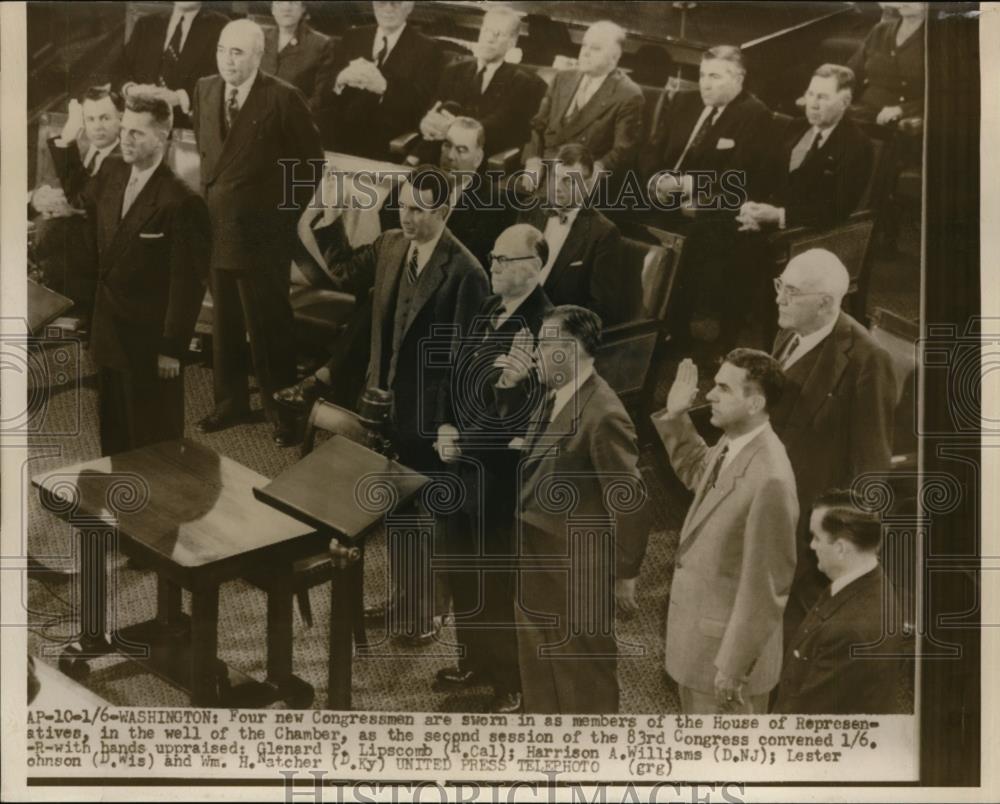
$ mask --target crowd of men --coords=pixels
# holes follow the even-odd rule
[[[721,439],[708,447],[688,414],[699,392],[698,366],[683,359],[663,409],[651,418],[676,474],[695,493],[680,534],[670,595],[664,662],[686,712],[885,712],[899,709],[902,674],[898,659],[857,659],[854,646],[902,642],[902,624],[882,621],[894,592],[879,564],[880,524],[844,490],[862,473],[889,469],[896,388],[889,357],[842,307],[851,282],[841,259],[820,248],[798,254],[774,277],[767,233],[793,226],[827,227],[843,221],[862,204],[873,170],[872,142],[851,116],[856,74],[847,65],[819,64],[802,96],[803,117],[781,123],[744,85],[746,71],[739,48],[721,44],[703,53],[698,92],[680,93],[665,107],[654,132],[644,132],[643,91],[619,68],[626,32],[610,21],[587,28],[575,68],[558,71],[550,84],[510,60],[521,24],[516,12],[496,5],[485,13],[474,57],[443,67],[440,46],[407,22],[413,2],[373,2],[376,25],[353,29],[336,44],[307,25],[302,3],[273,2],[274,29],[226,18],[194,2],[175,2],[171,13],[138,19],[112,87],[96,87],[71,104],[64,130],[49,143],[61,187],[36,190],[32,205],[50,239],[65,243],[61,288],[90,313],[91,351],[99,372],[101,450],[108,455],[184,434],[183,361],[206,287],[212,291],[214,408],[195,428],[214,433],[249,421],[251,372],[278,447],[296,443],[295,412],[349,384],[352,366],[366,368],[357,385],[392,392],[392,442],[401,462],[420,471],[454,473],[466,491],[459,511],[439,517],[444,552],[473,557],[447,578],[463,658],[434,681],[449,689],[490,682],[497,712],[615,712],[619,705],[615,611],[632,612],[650,525],[635,424],[595,366],[602,330],[640,316],[642,283],[622,268],[621,208],[604,213],[593,201],[637,187],[628,215],[687,236],[675,310],[684,338],[715,343],[722,359],[706,398]],[[350,293],[356,301],[345,335],[355,346],[298,380],[290,289],[292,259],[311,283]],[[320,171],[325,149],[407,164],[409,172],[379,197],[380,233],[366,243],[343,237],[343,210],[321,202],[334,176]],[[200,165],[201,193],[192,192],[167,166],[171,130],[193,128]],[[482,173],[489,154],[520,147],[523,168],[509,187]],[[429,601],[406,624],[411,643],[435,638],[442,612]],[[899,5],[903,27],[920,4]],[[894,112],[872,115],[884,126],[900,119]]]

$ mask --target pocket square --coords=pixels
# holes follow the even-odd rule
[[[729,150],[735,148],[735,141],[731,139],[727,138],[719,138],[716,145],[717,150]]]
[[[569,262],[569,267],[578,267],[583,265],[583,261],[582,260],[578,260],[570,263]]]
[[[161,232],[159,233],[154,233],[140,232],[139,235],[140,239],[159,239],[165,237],[165,234]]]

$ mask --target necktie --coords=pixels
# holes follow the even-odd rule
[[[376,66],[381,70],[382,67],[387,57],[388,51],[388,41],[387,36],[383,36],[381,46],[376,56]]]
[[[591,80],[589,77],[584,77],[581,82],[566,113],[565,117],[570,118],[580,110],[586,103],[584,99],[589,88]]]
[[[530,453],[533,448],[542,435],[547,429],[551,421],[556,395],[556,391],[553,390],[548,392],[541,406],[538,418],[535,423],[535,428],[526,442],[526,452]]]
[[[808,155],[812,152],[818,151],[820,147],[820,134],[818,130],[810,129],[800,140],[793,149],[790,157],[789,172],[794,172],[805,162]]]
[[[133,173],[126,187],[123,199],[121,217],[124,218],[127,214],[135,199],[138,192],[138,176]]]
[[[235,87],[229,89],[227,97],[225,109],[226,129],[226,134],[230,131],[239,112],[239,108],[237,100],[238,91]]]
[[[545,211],[548,218],[558,218],[559,223],[565,225],[568,220],[568,212],[562,209],[550,209]]]
[[[417,249],[414,247],[411,252],[411,255],[407,264],[406,273],[407,280],[411,286],[416,284],[418,277],[418,258]]]
[[[89,176],[93,176],[97,173],[98,167],[98,152],[94,150],[90,152],[84,166],[84,167]]]
[[[174,85],[173,75],[181,54],[183,34],[184,19],[182,15],[178,20],[170,40],[161,57],[160,74],[159,84],[170,87]]]
[[[485,85],[486,65],[484,64],[477,70],[476,77],[476,84],[479,88],[480,94],[484,94],[486,89]]]
[[[783,369],[787,367],[791,358],[799,346],[801,339],[799,335],[795,334],[789,341],[783,353],[780,363]]]
[[[723,464],[728,452],[729,444],[725,443],[719,453],[710,471],[708,481],[705,487],[706,493],[715,487],[717,481]]]
[[[680,170],[687,155],[692,151],[698,148],[706,139],[717,118],[717,110],[713,107],[706,107],[699,119],[699,124],[684,149],[674,168],[676,170]]]

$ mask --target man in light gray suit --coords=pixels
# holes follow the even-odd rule
[[[723,437],[710,449],[696,432],[688,413],[698,389],[697,369],[691,360],[682,360],[664,410],[652,417],[677,476],[696,494],[681,530],[670,597],[665,652],[666,671],[678,683],[683,713],[766,712],[768,695],[779,679],[782,657],[782,617],[795,570],[798,506],[794,476],[785,449],[769,424],[769,411],[779,400],[784,381],[778,362],[765,353],[748,349],[730,351],[715,377],[715,385],[706,397],[712,408],[711,423],[723,431]]]

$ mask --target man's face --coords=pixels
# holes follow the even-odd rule
[[[118,137],[121,124],[121,116],[110,97],[106,97],[99,100],[83,100],[82,108],[85,132],[88,141],[97,148],[103,148],[113,143]]]
[[[504,231],[495,243],[493,250],[494,258],[490,267],[492,290],[505,298],[513,299],[530,292],[537,282],[540,262],[533,249],[529,248],[524,237],[516,232]]]
[[[585,175],[583,167],[579,165],[569,165],[559,162],[555,164],[549,188],[552,195],[548,200],[554,206],[564,208],[574,208],[582,205],[586,194],[589,190],[589,179]]]
[[[272,2],[271,7],[272,15],[279,26],[287,28],[290,28],[298,25],[304,13],[304,2],[283,2]]]
[[[776,299],[778,310],[778,326],[783,329],[790,329],[800,332],[809,332],[815,330],[828,303],[828,297],[825,293],[817,291],[814,283],[793,259],[788,265],[780,277],[781,290],[776,292]]]
[[[746,385],[746,370],[724,362],[715,376],[714,386],[705,397],[711,404],[711,424],[724,430],[746,423],[749,418],[764,407],[758,391]]]
[[[393,33],[404,25],[413,8],[413,2],[390,2],[374,1],[372,5],[377,24],[387,33]]]
[[[620,49],[610,33],[605,29],[592,27],[586,31],[582,41],[578,59],[578,67],[584,73],[595,76],[599,76],[608,72],[616,65],[620,55]]]
[[[476,55],[487,63],[497,62],[501,61],[516,42],[518,32],[516,28],[512,30],[511,24],[505,16],[486,13],[479,34]]]
[[[432,210],[428,208],[432,201],[432,194],[430,190],[423,190],[419,199],[413,187],[409,182],[404,182],[400,192],[400,226],[406,238],[421,243],[431,240],[443,226],[447,213],[447,207],[442,207],[436,210]]]
[[[729,104],[741,92],[743,81],[743,76],[730,61],[719,59],[709,59],[702,62],[700,66],[699,88],[703,103],[708,106],[719,107]]]
[[[813,126],[824,128],[832,127],[840,121],[850,104],[851,94],[847,89],[838,90],[836,77],[823,77],[813,76],[805,95],[805,112],[808,122]]]
[[[550,389],[562,388],[576,374],[579,346],[575,339],[567,335],[562,329],[558,319],[545,319],[541,328],[535,354],[535,360],[541,382]]]
[[[217,64],[220,74],[230,86],[241,86],[259,65],[261,58],[261,53],[257,52],[253,36],[247,29],[228,27],[222,31],[217,48]]]
[[[483,149],[477,144],[477,131],[458,125],[452,125],[448,130],[446,137],[441,146],[440,167],[447,172],[475,172],[482,162],[484,155]]]
[[[823,508],[816,508],[810,514],[810,532],[812,536],[810,546],[816,555],[818,569],[832,579],[842,560],[842,545],[822,528],[822,521],[827,509]]]
[[[126,108],[121,123],[121,144],[123,161],[129,164],[134,164],[141,169],[149,166],[162,151],[165,143],[165,137],[161,130],[156,125],[151,114],[147,112],[135,112]]]

